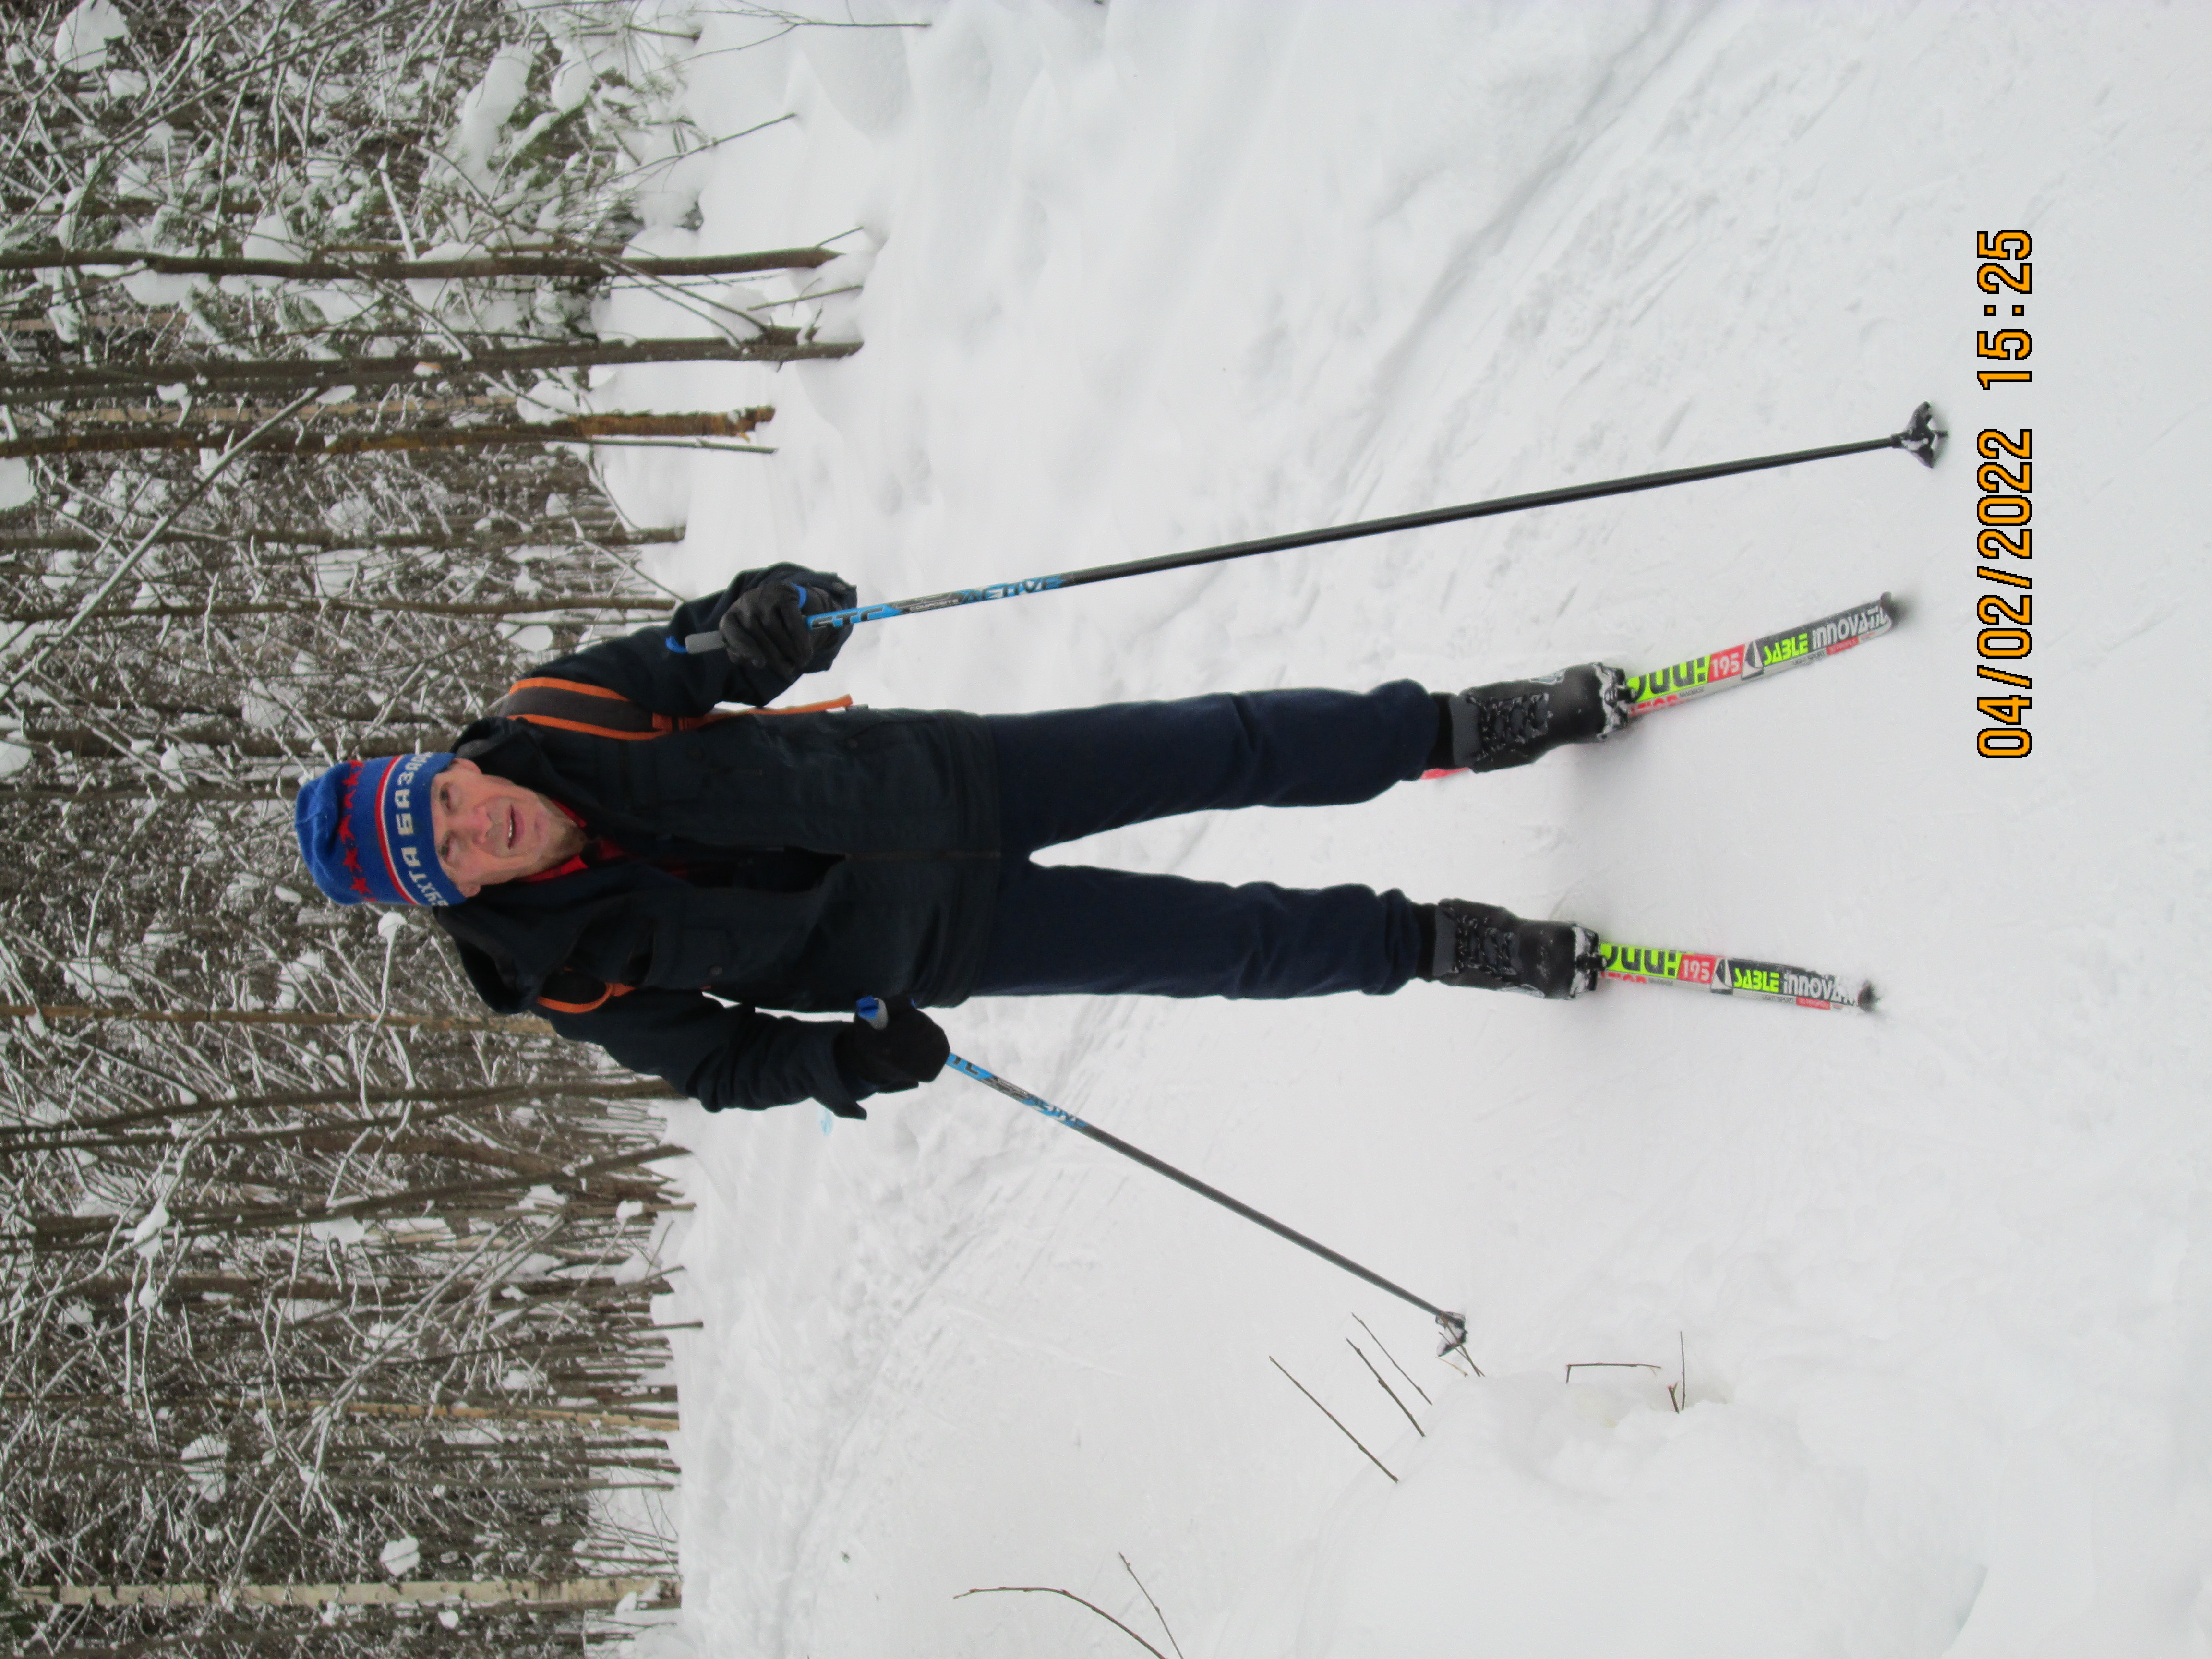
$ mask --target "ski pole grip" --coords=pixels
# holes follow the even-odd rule
[[[684,636],[680,641],[675,635],[667,636],[665,642],[668,650],[674,653],[704,654],[726,647],[719,631],[703,631]],[[809,599],[808,589],[796,582],[789,584],[796,592],[802,612]]]
[[[876,1030],[882,1030],[887,1027],[890,1017],[888,1008],[881,999],[872,996],[866,996],[860,999],[856,1005],[856,1018]]]

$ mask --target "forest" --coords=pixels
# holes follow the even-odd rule
[[[673,1198],[650,1081],[619,1073],[530,1020],[487,1015],[421,916],[328,904],[305,879],[290,837],[291,796],[333,760],[437,747],[547,652],[663,616],[674,598],[641,571],[640,553],[684,528],[626,522],[597,482],[599,446],[667,443],[755,449],[769,408],[626,416],[586,406],[596,366],[700,358],[782,361],[852,351],[725,296],[733,273],[813,275],[831,249],[751,250],[686,261],[629,258],[635,193],[688,147],[725,141],[666,114],[672,40],[616,5],[445,0],[87,0],[7,10],[0,197],[0,1247],[6,1257],[0,1451],[0,1622],[26,1653],[549,1653],[620,1636],[633,1609],[676,1605],[667,1347],[652,1311]],[[599,338],[594,309],[614,285],[656,286],[696,320],[682,339]]]

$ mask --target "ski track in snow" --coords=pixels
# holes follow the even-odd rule
[[[606,408],[775,406],[774,459],[610,452],[610,477],[639,519],[690,526],[665,576],[693,592],[777,557],[820,565],[891,598],[1565,483],[1880,434],[1931,397],[1954,437],[1934,473],[1888,453],[865,628],[827,688],[872,703],[1000,710],[1290,684],[1471,683],[1599,658],[1649,668],[1894,591],[1911,608],[1892,637],[1522,772],[1405,787],[1369,807],[1189,819],[1104,836],[1060,856],[1218,878],[1367,882],[1577,917],[1629,942],[1713,948],[1872,975],[1886,1000],[1875,1018],[1830,1018],[1625,986],[1569,1007],[1441,990],[1275,1006],[1075,999],[974,1003],[944,1016],[956,1048],[1468,1316],[1482,1382],[1449,1371],[1419,1314],[954,1076],[823,1136],[814,1109],[674,1118],[697,1209],[666,1317],[705,1322],[678,1342],[686,1612],[661,1639],[702,1655],[1123,1653],[1127,1638],[1057,1597],[951,1598],[976,1584],[1059,1584],[1158,1635],[1115,1553],[1129,1555],[1192,1659],[1247,1655],[2203,1655],[2212,1649],[2208,1047],[2185,975],[2206,921],[2205,728],[2186,698],[2144,690],[2207,590],[2191,463],[2203,437],[2206,15],[2148,5],[1194,5],[1160,0],[953,0],[919,29],[804,29],[743,52],[757,24],[665,0],[703,27],[687,97],[708,132],[799,118],[683,163],[648,208],[652,252],[787,246],[859,226],[828,325],[866,343],[840,363],[623,368],[598,394]],[[2036,428],[2036,755],[2016,764],[1973,757],[1973,432]],[[1977,390],[1972,234],[2022,225],[2036,236],[2034,386]],[[1434,1398],[1418,1437],[1344,1346],[1358,1313]],[[1279,1358],[1402,1478],[1388,1483],[1273,1371]],[[604,326],[688,333],[692,319],[629,295]],[[1691,1405],[1669,1407],[1679,1332]]]

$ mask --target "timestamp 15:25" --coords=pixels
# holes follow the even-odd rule
[[[2033,290],[2033,265],[2026,262],[2032,251],[2032,239],[2024,230],[1977,234],[1978,287],[1987,295],[2016,296],[2009,306],[2011,318],[2025,318],[2025,299]],[[1977,331],[1977,357],[2017,363],[2031,356],[2033,338],[2025,327],[2002,327]],[[2033,378],[2030,369],[1981,370],[1976,377],[1984,392],[2001,383],[2027,383]],[[1983,307],[1984,317],[1998,317],[1999,303],[1990,302]],[[2008,267],[2017,263],[2017,273]]]

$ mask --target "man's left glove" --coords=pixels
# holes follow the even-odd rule
[[[821,659],[825,665],[850,633],[850,624],[836,629],[813,629],[805,620],[808,616],[853,606],[856,591],[841,580],[815,576],[805,586],[781,577],[767,581],[739,595],[725,611],[718,628],[729,654],[740,663],[787,681],[797,678]]]
[[[885,1002],[886,1022],[879,1030],[858,1018],[834,1038],[833,1049],[838,1067],[849,1079],[865,1083],[881,1091],[903,1091],[939,1077],[950,1054],[949,1042],[940,1026],[903,998]]]

